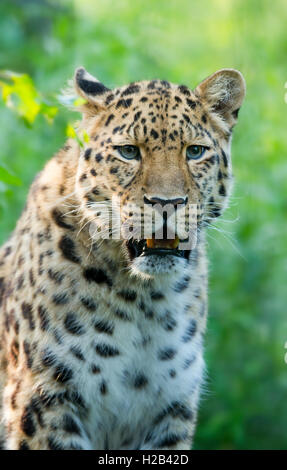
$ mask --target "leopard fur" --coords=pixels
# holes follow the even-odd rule
[[[50,160],[31,186],[26,206],[13,234],[0,250],[0,321],[1,331],[0,368],[1,440],[5,449],[36,450],[87,449],[190,449],[193,440],[200,392],[204,374],[203,343],[207,313],[207,266],[205,250],[205,227],[226,208],[232,184],[230,149],[231,136],[245,92],[244,80],[238,71],[226,69],[217,72],[202,82],[194,91],[162,80],[144,81],[111,90],[81,68],[75,73],[75,89],[82,99],[81,108],[83,117],[78,129],[88,136],[83,146],[73,138]],[[197,208],[197,241],[188,258],[177,258],[172,255],[131,258],[124,240],[93,238],[90,228],[100,214],[103,203],[109,204],[115,194],[122,204],[121,222],[129,221],[132,204],[141,207],[145,197],[168,201],[183,197]],[[141,149],[138,158],[126,161],[117,151],[118,145],[134,145]],[[186,160],[187,145],[203,145],[208,148],[200,160]]]

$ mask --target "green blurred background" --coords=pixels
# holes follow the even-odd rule
[[[216,224],[220,231],[211,230],[207,233],[210,262],[210,313],[206,342],[207,378],[202,400],[195,442],[195,449],[287,449],[287,364],[283,361],[287,350],[287,292],[286,220],[287,160],[285,83],[287,79],[286,63],[287,49],[287,5],[285,0],[129,0],[77,0],[73,1],[31,0],[2,0],[0,7],[0,69],[7,69],[30,74],[39,90],[49,97],[55,95],[72,75],[76,66],[83,65],[109,87],[140,79],[162,78],[194,87],[199,81],[220,68],[233,67],[241,70],[247,80],[247,95],[234,136],[233,147],[233,161],[236,183],[230,205],[221,222]],[[64,142],[66,125],[75,116],[62,108],[53,124],[49,126],[40,116],[31,130],[0,102],[0,164],[22,179],[22,185],[16,188],[0,182],[0,243],[7,238],[23,208],[28,188],[35,174]]]

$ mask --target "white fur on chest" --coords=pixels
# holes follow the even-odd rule
[[[196,404],[204,366],[202,355],[202,339],[200,334],[196,334],[189,341],[183,341],[191,319],[190,314],[185,313],[182,307],[184,300],[172,295],[161,301],[157,311],[153,311],[153,318],[147,318],[141,310],[134,307],[125,310],[133,317],[132,321],[117,320],[113,335],[102,333],[89,333],[89,339],[85,338],[86,345],[82,345],[89,363],[98,366],[100,373],[91,375],[85,367],[80,368],[77,375],[81,393],[90,407],[89,417],[86,424],[92,437],[94,448],[120,449],[125,447],[124,440],[129,441],[128,448],[140,448],[144,437],[150,429],[154,420],[164,407],[175,401],[188,399],[190,403]],[[119,351],[117,355],[109,357],[95,356],[95,346],[101,344],[107,345]],[[163,320],[167,312],[171,313],[172,320],[169,326]]]

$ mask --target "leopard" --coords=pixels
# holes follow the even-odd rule
[[[25,207],[12,234],[0,250],[0,325],[1,337],[0,362],[1,442],[4,450],[186,450],[192,449],[201,395],[206,381],[204,346],[207,316],[208,265],[206,249],[206,232],[227,206],[232,187],[231,137],[245,94],[245,81],[240,71],[229,68],[218,70],[193,89],[161,79],[138,81],[114,88],[108,87],[80,66],[75,72],[69,100],[80,116],[74,137],[68,137],[63,147],[46,165],[32,183]],[[174,226],[174,220],[180,215],[180,221]]]

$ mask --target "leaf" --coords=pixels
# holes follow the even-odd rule
[[[33,124],[38,115],[41,113],[50,124],[58,112],[58,108],[49,104],[37,90],[30,76],[26,74],[18,74],[14,72],[6,71],[0,71],[0,75],[4,80],[0,80],[0,87],[2,87],[2,98],[7,107],[11,109],[19,115],[29,127]]]
[[[84,143],[88,143],[90,139],[90,138],[86,131],[84,130],[80,130],[79,133],[77,132],[71,123],[68,123],[68,124],[66,128],[66,133],[67,137],[69,137],[75,139],[81,147],[84,147]]]
[[[82,134],[83,138],[83,140],[86,144],[87,143],[90,141],[90,137],[89,136],[85,130],[83,130]]]
[[[81,97],[76,98],[73,102],[73,105],[76,107],[81,106],[87,103],[87,100]]]
[[[0,181],[5,182],[3,183],[19,186],[23,183],[22,182],[19,178],[14,175],[13,175],[7,170],[4,167],[0,166]]]
[[[77,138],[77,134],[73,126],[71,125],[73,124],[68,123],[67,127],[66,128],[66,133],[67,137],[73,138],[75,139]]]

